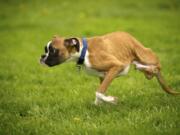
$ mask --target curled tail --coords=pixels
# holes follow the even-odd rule
[[[169,94],[176,95],[180,95],[180,92],[175,91],[170,88],[166,83],[164,80],[164,79],[161,74],[160,71],[156,74],[156,77],[163,90]]]

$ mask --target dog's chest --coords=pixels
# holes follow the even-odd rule
[[[100,77],[104,77],[105,76],[105,72],[101,72],[94,69],[93,69],[89,60],[89,56],[88,58],[89,54],[87,50],[84,62],[85,68],[85,70],[88,74]],[[123,71],[118,74],[118,76],[125,75],[128,73],[130,66],[131,65],[127,65],[127,66]]]

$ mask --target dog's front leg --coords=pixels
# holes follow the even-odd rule
[[[96,96],[95,101],[95,105],[99,105],[104,102]],[[100,86],[102,82],[103,82],[104,78],[105,77],[99,77],[100,82]]]
[[[112,103],[116,104],[115,103],[117,102],[117,98],[116,98],[112,96],[106,96],[104,95],[108,87],[114,78],[123,70],[124,66],[120,65],[115,65],[117,66],[114,66],[111,68],[109,70],[106,74],[104,78],[100,78],[101,83],[99,87],[97,93],[96,91],[96,95],[95,104],[97,105],[101,103],[102,101]]]
[[[99,80],[100,80],[100,84],[103,82],[104,78],[105,77],[100,77]]]

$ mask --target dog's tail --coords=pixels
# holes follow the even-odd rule
[[[166,83],[164,80],[164,79],[160,71],[155,74],[155,75],[157,79],[163,90],[169,94],[176,95],[180,95],[180,92],[175,91],[170,88]]]

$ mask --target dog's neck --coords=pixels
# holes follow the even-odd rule
[[[85,58],[88,46],[87,41],[87,39],[86,38],[82,38],[82,43],[83,47],[81,53],[81,54],[77,62],[77,64],[78,66],[83,65]]]

